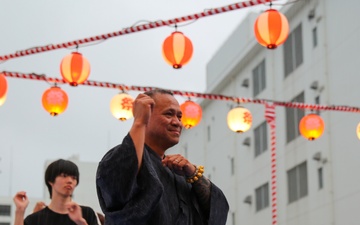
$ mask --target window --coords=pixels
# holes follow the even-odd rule
[[[318,170],[318,183],[319,189],[322,189],[323,187],[323,170],[324,169],[320,168]]]
[[[287,171],[288,185],[288,193],[289,203],[291,203],[303,197],[307,196],[308,192],[307,175],[307,166],[306,162],[304,162],[299,165]]]
[[[211,139],[211,128],[209,124],[207,127],[207,138],[209,142]]]
[[[231,160],[231,175],[234,175],[235,173],[235,162],[234,157],[231,157],[230,162]]]
[[[312,31],[313,43],[313,47],[315,48],[316,47],[318,42],[317,37],[317,29],[315,26]]]
[[[300,23],[289,35],[284,45],[283,52],[284,50],[284,67],[285,77],[286,77],[302,64],[303,60],[303,54],[302,33],[302,27]]]
[[[267,125],[265,120],[264,122],[254,129],[255,143],[255,157],[256,157],[267,150]]]
[[[263,185],[257,188],[256,188],[255,192],[256,200],[256,211],[259,211],[269,206],[269,187],[268,183],[267,183]]]
[[[265,59],[263,61],[254,68],[252,72],[253,76],[253,95],[254,97],[260,93],[260,92],[266,88],[266,84]]]
[[[315,99],[315,104],[319,105],[320,103],[320,96],[317,96]],[[318,115],[320,115],[320,110],[316,110],[315,113]]]
[[[10,216],[11,214],[11,205],[0,205],[0,216]]]
[[[300,135],[299,128],[298,128],[300,120],[304,117],[305,114],[303,110],[298,108],[285,107],[286,113],[286,137],[287,143],[288,143],[293,140]],[[292,101],[293,102],[304,102],[304,94],[302,91],[302,93],[295,97]]]

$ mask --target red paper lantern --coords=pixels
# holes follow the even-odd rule
[[[287,18],[281,13],[274,9],[270,9],[260,15],[257,19],[254,26],[255,35],[258,42],[269,49],[274,49],[278,46],[285,42],[288,36],[289,30],[289,26]]]
[[[163,43],[162,49],[162,53],[164,58],[167,63],[173,66],[173,68],[178,69],[189,62],[192,56],[193,51],[193,47],[191,42],[190,39],[183,35],[183,33],[178,31],[174,31],[169,37],[167,37]]]
[[[0,74],[0,106],[3,105],[6,100],[7,95],[7,91],[8,87],[6,77],[5,78],[4,74]]]
[[[299,125],[299,130],[302,136],[307,139],[310,140],[314,140],[320,137],[323,133],[325,125],[323,120],[319,115],[315,114],[308,114],[301,119]]]
[[[62,113],[66,110],[68,103],[68,97],[65,91],[63,91],[60,87],[54,86],[45,91],[43,94],[42,99],[42,104],[45,110],[50,113],[51,116],[57,116],[57,115]]]
[[[72,86],[76,86],[85,82],[87,79],[90,73],[90,65],[87,59],[77,52],[74,52],[69,55],[68,55],[63,58],[60,66],[61,74],[64,80]]]
[[[193,128],[195,126],[201,121],[202,115],[202,110],[200,105],[190,100],[188,100],[181,104],[180,107],[182,112],[182,116],[181,121],[184,127],[187,129]]]

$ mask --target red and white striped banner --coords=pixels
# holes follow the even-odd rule
[[[277,225],[277,216],[278,218],[277,211],[277,177],[276,172],[277,174],[276,166],[277,168],[276,161],[276,120],[275,105],[266,103],[265,106],[265,118],[270,127],[271,153],[270,151],[271,157],[271,203],[272,221],[272,225]]]
[[[185,97],[197,98],[201,98],[210,100],[233,101],[231,102],[242,103],[269,104],[269,100],[259,99],[255,99],[240,97],[206,93],[193,92],[176,90],[167,89],[175,95],[179,95]],[[339,106],[333,105],[329,106],[325,105],[310,104],[297,102],[287,102],[271,101],[274,107],[277,106],[297,108],[314,110],[333,111],[338,111],[360,113],[360,108],[353,106]],[[156,87],[133,86],[129,86],[122,84],[87,80],[83,83],[79,85],[118,89],[126,91],[140,91],[140,92],[152,90],[158,88]],[[3,71],[1,73],[5,75],[5,77],[17,78],[44,81],[52,83],[63,84],[67,84],[63,79],[48,77],[43,74],[37,74],[33,73],[27,74],[17,72]],[[267,114],[271,115],[271,107],[267,109],[270,111]]]

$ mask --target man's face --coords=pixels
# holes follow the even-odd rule
[[[75,176],[68,175],[64,173],[62,173],[56,177],[54,183],[49,182],[52,187],[52,196],[56,195],[60,195],[64,197],[72,196],[73,193],[75,188],[77,185],[77,180]]]
[[[182,113],[178,101],[171,95],[158,93],[154,95],[155,105],[152,112],[150,119],[147,126],[147,132],[146,130],[147,139],[156,144],[161,149],[165,150],[175,145],[179,142],[179,138],[182,130],[182,125],[181,121]]]

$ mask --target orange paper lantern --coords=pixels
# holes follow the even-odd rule
[[[125,93],[119,93],[112,98],[110,105],[110,109],[113,116],[117,119],[123,121],[127,120],[133,117],[133,111],[132,113],[133,108],[133,104],[134,100],[129,94]]]
[[[6,100],[7,95],[7,91],[8,87],[6,77],[5,78],[4,74],[0,74],[0,106],[3,105]]]
[[[173,68],[178,69],[189,62],[192,56],[193,51],[193,47],[191,42],[190,39],[185,36],[184,36],[182,32],[175,31],[168,37],[167,37],[163,43],[162,49],[162,53],[164,58],[167,63],[173,66]]]
[[[285,42],[288,36],[289,30],[289,26],[287,18],[281,13],[274,9],[270,9],[260,15],[255,22],[254,29],[256,38],[259,43],[269,49],[274,49],[278,46]]]
[[[77,52],[74,52],[69,55],[63,58],[60,67],[61,75],[65,81],[71,85],[72,86],[76,86],[85,82],[87,79],[90,73],[90,65],[87,59]]]
[[[319,115],[315,114],[309,114],[305,116],[300,120],[299,127],[300,134],[305,138],[309,140],[314,140],[320,137],[323,133],[325,125],[323,120]]]
[[[228,115],[227,116],[227,123],[229,128],[233,131],[238,133],[242,133],[245,132],[251,128],[252,122],[252,116],[251,112],[247,109],[241,106],[238,106],[229,111]]]
[[[50,113],[51,116],[57,116],[57,115],[62,113],[66,110],[68,103],[68,97],[65,91],[63,91],[60,87],[54,86],[45,91],[43,94],[42,99],[42,104],[45,110]]]
[[[190,100],[188,100],[181,104],[180,107],[182,112],[182,116],[181,121],[184,127],[187,129],[193,128],[195,126],[201,121],[202,115],[202,109],[200,105]]]

